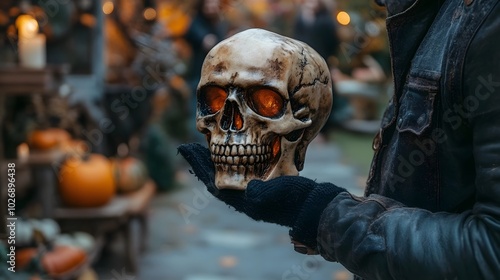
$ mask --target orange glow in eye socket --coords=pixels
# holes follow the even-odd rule
[[[279,94],[274,91],[270,89],[258,89],[251,94],[251,97],[253,108],[256,112],[262,116],[267,117],[276,117],[280,115],[282,111],[284,106],[284,102],[282,98]]]
[[[233,124],[235,129],[240,130],[243,128],[243,119],[240,113],[238,112],[236,112],[233,117]]]
[[[213,87],[208,87],[204,89],[205,100],[210,113],[215,113],[219,111],[223,108],[225,101],[228,95],[226,91],[223,89],[219,87],[211,86]]]
[[[281,147],[280,138],[277,137],[272,144],[272,147],[273,157],[276,157],[280,151],[281,149]]]

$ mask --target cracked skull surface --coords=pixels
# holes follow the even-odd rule
[[[267,180],[284,175],[298,175],[303,168],[307,146],[319,132],[329,116],[332,104],[332,86],[329,69],[323,58],[305,43],[261,29],[249,29],[236,34],[221,42],[208,53],[202,67],[201,77],[197,90],[197,129],[206,136],[216,171],[215,183],[218,188],[245,189],[251,179]]]

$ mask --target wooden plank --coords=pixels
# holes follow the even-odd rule
[[[9,86],[1,85],[0,84],[1,89],[0,90],[0,94],[7,95],[31,95],[35,94],[46,95],[50,95],[57,94],[58,92],[58,87],[54,86],[46,85],[35,86],[25,85],[18,85],[14,86],[8,85]]]
[[[69,73],[69,65],[56,65],[54,66],[48,66],[42,69],[33,69],[16,66],[12,66],[0,67],[0,94],[7,95],[20,95],[43,94],[57,94],[66,74]]]
[[[55,149],[47,151],[32,151],[29,156],[25,161],[17,159],[16,162],[25,163],[32,166],[56,166],[62,163],[66,158],[69,155],[63,151],[59,149]]]
[[[128,214],[138,214],[144,211],[147,206],[148,206],[150,201],[154,195],[156,191],[156,186],[152,180],[150,180],[139,190],[133,193],[124,195],[124,198],[128,200]]]
[[[156,190],[156,186],[152,181],[148,181],[142,188],[132,193],[123,195],[117,195],[107,204],[101,207],[89,208],[77,208],[61,207],[56,209],[53,216],[57,219],[97,219],[118,218],[142,213],[148,205]]]
[[[0,85],[3,86],[26,85],[42,85],[49,84],[53,82],[53,77],[51,71],[37,71],[27,72],[11,71],[4,69],[0,69]]]
[[[128,206],[127,205],[128,201],[121,197],[117,196],[108,203],[102,207],[88,208],[75,208],[65,207],[57,208],[54,213],[54,217],[57,219],[95,219],[118,218],[126,215]]]

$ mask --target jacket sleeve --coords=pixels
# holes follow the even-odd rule
[[[464,107],[469,109],[468,121],[473,134],[473,153],[475,164],[475,170],[469,170],[476,173],[476,202],[471,210],[458,214],[441,212],[433,213],[422,209],[410,208],[386,197],[372,195],[366,198],[357,198],[345,192],[336,197],[323,212],[318,231],[318,245],[320,254],[330,261],[338,261],[355,274],[367,279],[498,279],[500,272],[500,74],[498,41],[500,37],[500,18],[498,14],[500,9],[497,5],[472,42],[465,64],[463,91]],[[478,102],[471,102],[475,98]],[[465,101],[469,102],[468,108]]]

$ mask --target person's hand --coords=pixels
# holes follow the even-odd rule
[[[316,243],[317,230],[321,214],[328,204],[338,194],[346,190],[329,183],[318,183],[302,176],[283,176],[266,181],[254,180],[250,181],[245,191],[226,189],[219,190],[215,185],[215,169],[208,149],[196,143],[181,145],[178,149],[180,153],[190,164],[194,173],[205,185],[208,191],[220,200],[255,220],[278,224],[291,228],[290,233],[292,240],[296,246],[296,250],[302,253],[313,253],[316,249]],[[307,248],[300,245],[304,244]]]

